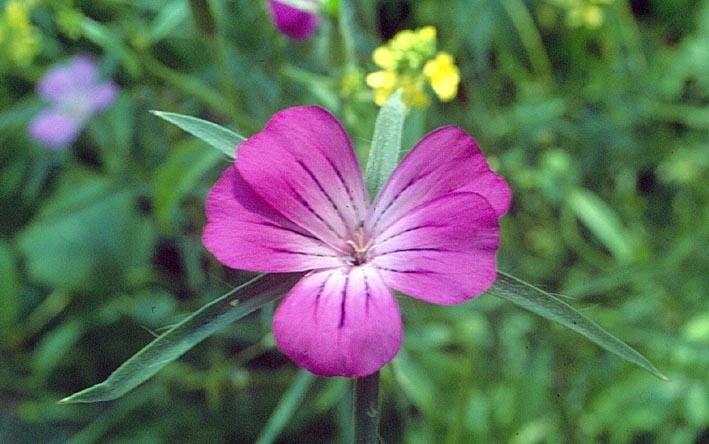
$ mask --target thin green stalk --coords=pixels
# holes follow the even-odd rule
[[[239,114],[236,105],[238,102],[236,96],[234,86],[230,74],[227,62],[226,49],[226,45],[222,38],[218,34],[212,41],[216,55],[216,64],[221,78],[222,88],[227,102],[226,107],[233,122],[237,122],[239,119]]]
[[[528,55],[533,72],[545,81],[549,81],[551,78],[552,70],[551,63],[544,48],[544,44],[532,17],[529,11],[522,1],[518,0],[503,0],[501,3],[508,15],[517,33],[524,48]]]
[[[163,80],[179,90],[180,90],[195,98],[214,110],[228,115],[228,106],[226,106],[223,96],[211,88],[196,80],[192,77],[175,71],[160,62],[151,55],[146,53],[140,54],[142,64],[149,73]]]
[[[623,44],[625,45],[626,52],[623,57],[631,74],[638,75],[647,70],[648,63],[642,49],[642,43],[641,32],[635,19],[632,14],[630,4],[625,2],[618,4],[610,5],[609,8],[617,12],[618,26],[615,27]]]
[[[231,117],[234,123],[241,131],[254,127],[254,123],[249,119],[238,113],[231,111],[235,104],[225,99],[223,94],[188,75],[180,73],[163,64],[151,55],[147,53],[140,53],[140,59],[143,66],[149,73],[171,85],[181,91],[201,102],[212,110]]]
[[[465,443],[466,409],[468,404],[468,400],[473,389],[475,368],[476,360],[475,350],[469,350],[464,355],[464,373],[459,380],[459,387],[453,401],[451,415],[452,421],[447,433],[445,443],[449,444]]]
[[[305,370],[301,369],[291,385],[285,393],[279,402],[268,421],[261,435],[256,442],[256,444],[269,444],[274,442],[293,416],[302,402],[310,386],[315,379],[314,375]]]
[[[380,415],[379,406],[379,371],[374,374],[354,380],[354,440],[355,444],[375,444],[379,442],[378,428]]]
[[[231,77],[227,61],[228,59],[226,39],[224,33],[223,21],[219,17],[223,16],[217,8],[213,1],[208,2],[210,12],[214,18],[216,31],[211,37],[211,42],[214,49],[216,65],[221,79],[222,87],[227,103],[226,107],[228,108],[230,116],[234,122],[238,122],[239,118],[239,114],[236,105],[238,103],[234,88],[234,84]]]
[[[345,66],[357,66],[357,60],[355,50],[355,45],[353,37],[352,22],[353,21],[351,9],[348,0],[340,0],[339,8],[338,23],[342,41],[342,48],[345,60]]]

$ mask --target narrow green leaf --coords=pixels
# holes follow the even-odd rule
[[[663,380],[668,381],[669,379],[653,366],[646,358],[619,339],[607,332],[594,322],[566,303],[548,293],[512,276],[498,271],[497,280],[487,292],[491,294],[506,300],[549,320],[556,322],[575,331],[605,349],[617,355],[625,360],[641,367]]]
[[[633,248],[632,237],[619,218],[615,211],[596,195],[590,191],[578,188],[568,194],[567,202],[576,215],[584,224],[606,247],[619,261],[627,262],[632,258]]]
[[[306,394],[310,386],[315,379],[315,375],[303,369],[300,369],[295,379],[280,400],[270,417],[259,438],[257,439],[256,444],[269,444],[273,443],[284,428],[290,421],[293,416],[301,405]]]
[[[0,311],[0,344],[3,344],[6,339],[10,337],[9,334],[12,328],[16,326],[21,317],[22,309],[22,296],[20,282],[20,276],[18,264],[12,253],[9,245],[2,239],[0,239],[0,307],[3,307]]]
[[[176,220],[180,203],[186,195],[195,189],[198,182],[202,176],[223,158],[217,151],[205,150],[201,143],[191,138],[180,144],[170,151],[167,160],[161,164],[156,173],[154,181],[155,189],[154,203],[156,216],[163,229],[170,231],[177,227]]]
[[[376,120],[372,143],[369,153],[366,170],[366,176],[367,186],[371,197],[374,198],[386,182],[398,163],[401,146],[402,133],[406,110],[401,98],[401,91],[399,90],[388,99],[381,109]]]
[[[155,115],[175,125],[198,138],[213,147],[217,149],[231,158],[235,158],[235,149],[245,138],[232,131],[214,123],[194,117],[174,113],[158,111],[150,111]]]
[[[60,400],[59,403],[86,403],[112,400],[120,397],[151,377],[166,365],[221,328],[254,311],[264,305],[280,298],[291,288],[300,277],[300,273],[262,274],[206,305],[157,338],[124,363],[104,381]]]
[[[160,9],[158,14],[151,24],[148,33],[151,43],[156,44],[177,30],[183,27],[189,15],[189,11],[186,4],[181,1],[174,1]]]
[[[189,3],[190,9],[194,22],[199,30],[209,37],[214,37],[217,33],[217,24],[209,0],[190,0]]]
[[[80,28],[84,37],[90,41],[101,47],[121,60],[122,66],[130,73],[132,77],[138,77],[141,73],[141,69],[140,62],[132,51],[130,51],[122,34],[99,22],[87,17],[83,17],[80,23]]]

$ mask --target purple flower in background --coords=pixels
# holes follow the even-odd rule
[[[75,140],[89,118],[94,114],[110,105],[116,98],[118,91],[117,85],[111,81],[101,82],[96,61],[86,56],[76,56],[68,63],[51,68],[38,83],[37,90],[38,94],[49,103],[48,107],[37,115],[30,123],[28,130],[30,137],[50,149],[56,150],[67,147]]]
[[[314,32],[319,22],[318,5],[314,0],[293,0],[287,1],[269,0],[268,4],[271,17],[279,31],[294,40],[301,41],[308,39]]]
[[[508,210],[511,194],[506,182],[491,170],[474,140],[458,127],[442,127],[426,135],[403,159],[371,205],[364,182],[363,175],[348,135],[335,117],[321,107],[294,107],[275,114],[262,131],[240,144],[234,167],[227,169],[210,192],[206,202],[207,222],[203,236],[204,245],[224,264],[233,268],[267,272],[307,272],[279,305],[272,324],[277,347],[299,365],[318,375],[360,377],[376,372],[397,355],[402,339],[402,321],[392,289],[428,302],[447,305],[461,303],[482,294],[496,280],[496,254],[499,242],[498,218]]]

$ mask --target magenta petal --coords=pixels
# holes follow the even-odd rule
[[[462,130],[455,127],[442,127],[427,134],[400,163],[375,200],[368,222],[368,228],[385,226],[402,214],[424,202],[454,191],[470,191],[481,195],[490,202],[498,217],[505,213],[509,207],[511,196],[509,188],[502,178],[490,170],[488,165],[475,140]]]
[[[287,218],[336,248],[343,248],[352,231],[364,218],[368,201],[367,191],[364,185],[361,169],[347,134],[335,117],[319,106],[290,108],[276,113],[263,130],[240,145],[236,166],[245,181],[268,203]]]
[[[290,223],[259,197],[241,177],[235,167],[227,169],[209,193],[206,204],[207,222],[203,235],[203,241],[208,250],[222,263],[232,268],[256,271],[273,272],[305,271],[315,268],[330,268],[340,266],[342,262],[337,257],[334,251],[306,231]]]
[[[71,144],[77,137],[83,126],[84,121],[78,118],[67,115],[55,109],[49,109],[42,112],[31,121],[28,130],[28,135],[34,140],[44,145],[48,148],[55,150],[64,148]]]
[[[319,17],[317,14],[299,9],[277,0],[269,0],[268,4],[271,16],[276,26],[280,32],[295,40],[302,41],[307,39],[314,33],[319,21]],[[316,7],[317,3],[305,0],[304,1]]]
[[[298,365],[318,375],[331,376],[362,377],[374,373],[388,363],[397,353],[401,345],[402,335],[401,319],[397,304],[390,290],[385,286],[376,269],[364,266],[314,272],[301,279],[278,307],[273,320],[273,330],[277,346]]]
[[[496,277],[496,253],[499,243],[498,217],[486,199],[475,193],[464,192],[448,194],[428,202],[401,216],[385,230],[376,236],[372,249],[373,259],[372,264],[379,269],[386,285],[413,297],[437,304],[456,304],[480,295],[492,285]]]

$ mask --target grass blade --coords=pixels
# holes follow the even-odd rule
[[[272,302],[284,296],[302,275],[298,273],[287,274],[262,274],[201,308],[157,338],[125,362],[104,381],[60,400],[59,403],[86,403],[113,400],[120,397],[148,379],[169,363],[176,359],[197,344],[221,328],[256,310],[267,303]]]
[[[159,111],[151,111],[151,113],[175,125],[203,141],[233,159],[235,158],[236,148],[245,138],[238,134],[228,129],[214,123],[194,117],[174,113]]]
[[[619,339],[612,335],[568,304],[550,294],[506,273],[498,272],[497,280],[488,291],[488,293],[513,303],[542,317],[560,324],[577,332],[606,350],[615,354],[625,360],[641,367],[663,380],[668,381],[669,379],[653,366],[646,358]]]

